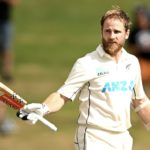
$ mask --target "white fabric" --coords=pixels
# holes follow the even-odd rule
[[[131,127],[130,118],[130,109],[131,99],[141,99],[145,97],[145,95],[142,84],[139,63],[136,57],[128,53],[122,48],[122,54],[120,59],[117,64],[109,55],[107,55],[104,51],[100,45],[99,45],[96,50],[77,60],[74,65],[66,81],[62,87],[57,91],[61,94],[73,100],[75,99],[78,93],[80,93],[79,98],[81,102],[80,109],[80,114],[78,122],[81,125],[92,125],[100,128],[106,130],[119,132],[123,132],[127,130],[127,129]]]
[[[28,117],[25,119],[28,119],[28,122],[32,124],[35,124],[39,119],[37,116],[37,115],[42,116],[46,115],[46,114],[50,113],[50,111],[47,105],[45,104],[36,103],[33,103],[26,105],[21,109],[20,109],[19,113],[19,117],[21,118]]]
[[[25,105],[23,109],[25,112],[29,113],[33,112],[39,114],[41,116],[43,116],[49,113],[50,111],[47,105],[46,104],[34,103],[30,103],[32,104]]]
[[[83,126],[79,126],[79,127],[76,131],[75,142],[75,146],[76,150],[132,150],[133,140],[128,131],[126,131],[122,133],[117,133],[104,131],[97,129],[88,127],[88,128]]]

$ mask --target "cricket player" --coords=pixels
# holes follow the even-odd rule
[[[139,63],[137,58],[126,51],[123,47],[129,36],[130,28],[130,22],[129,18],[125,12],[119,8],[114,8],[107,11],[102,17],[100,23],[101,23],[102,43],[93,51],[78,59],[75,63],[67,79],[62,87],[59,88],[57,92],[50,94],[42,104],[38,103],[32,103],[27,105],[16,114],[24,120],[29,119],[33,124],[38,120],[35,118],[29,117],[31,112],[34,112],[43,116],[47,114],[55,112],[61,109],[66,102],[75,100],[76,97],[79,93],[79,98],[81,102],[80,107],[80,115],[78,121],[78,125],[75,136],[75,144],[76,150],[132,150],[133,139],[127,130],[131,127],[130,116],[130,111],[132,107],[144,123],[144,124],[148,130],[150,127],[150,103],[143,89],[141,78],[141,73]]]

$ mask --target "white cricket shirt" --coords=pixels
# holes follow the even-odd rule
[[[67,79],[62,87],[57,91],[61,94],[67,97],[73,101],[79,92],[79,98],[81,102],[80,107],[80,115],[78,120],[78,124],[88,126],[88,125],[110,131],[121,132],[125,131],[131,126],[130,117],[130,106],[132,99],[140,99],[145,97],[145,95],[142,84],[139,63],[136,57],[128,53],[122,48],[122,53],[118,63],[115,62],[109,55],[105,53],[101,45],[99,45],[96,50],[88,54],[83,57],[78,59],[75,63]]]

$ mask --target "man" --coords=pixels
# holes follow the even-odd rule
[[[0,0],[0,75],[5,82],[8,82],[12,80],[12,74],[13,58],[13,54],[11,49],[12,35],[11,36],[12,32],[12,10],[15,5],[17,5],[18,1],[16,0]],[[1,103],[0,104],[0,134],[5,134],[3,135],[10,134],[15,128],[15,124],[11,121],[13,120],[8,119],[7,115],[7,111],[5,105]]]
[[[12,78],[12,69],[13,57],[11,49],[12,35],[12,10],[13,8],[17,3],[19,1],[15,0],[0,0],[0,55],[1,59],[0,64],[1,62],[0,70],[2,78],[5,81],[10,81]]]
[[[134,16],[134,23],[131,30],[129,39],[128,40],[128,47],[131,52],[137,57],[138,57],[140,63],[142,78],[144,85],[148,83],[150,83],[150,72],[149,68],[150,64],[150,14],[149,7],[143,6],[139,5],[141,6],[136,7],[133,14]]]
[[[149,128],[150,116],[149,118],[150,108],[150,104],[144,92],[142,84],[139,64],[136,57],[126,52],[123,47],[125,42],[129,35],[129,31],[130,21],[126,13],[118,8],[114,8],[114,9],[107,11],[101,19],[102,44],[97,47],[96,50],[77,60],[74,65],[65,83],[56,93],[52,93],[42,104],[33,103],[26,106],[16,114],[23,119],[29,119],[34,123],[38,120],[30,118],[30,112],[34,112],[43,116],[49,113],[55,112],[61,109],[66,102],[74,100],[78,93],[80,93],[79,98],[81,102],[80,109],[80,115],[78,121],[78,125],[75,140],[76,150],[81,150],[132,150],[132,138],[127,130],[131,127],[130,118],[130,104],[133,107],[148,128]],[[29,113],[27,116],[24,111]]]

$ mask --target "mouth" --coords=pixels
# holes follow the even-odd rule
[[[116,42],[108,42],[108,46],[117,46],[119,44]]]
[[[117,44],[117,42],[113,41],[108,41],[108,44]]]

